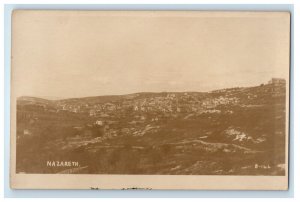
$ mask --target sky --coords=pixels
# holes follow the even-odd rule
[[[12,88],[16,96],[29,96],[53,98],[64,98],[109,95],[116,95],[140,92],[156,92],[169,91],[173,92],[194,91],[207,91],[224,88],[248,86],[253,86],[265,83],[273,77],[278,77],[288,79],[289,57],[289,14],[272,12],[265,13],[259,12],[179,12],[151,12],[73,11],[15,11],[13,15],[12,36]]]

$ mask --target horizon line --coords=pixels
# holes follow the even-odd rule
[[[115,96],[125,96],[144,93],[152,93],[156,94],[163,93],[211,93],[215,91],[227,89],[242,88],[246,88],[257,87],[263,84],[263,85],[267,85],[270,83],[262,83],[262,84],[251,86],[232,87],[216,89],[207,91],[156,91],[158,92],[150,91],[141,91],[132,93],[120,94],[113,94],[95,95],[79,97],[76,97],[60,98],[56,96],[34,96],[26,95],[19,96],[18,95],[17,100],[23,97],[37,98],[47,100],[56,101],[72,99],[79,99],[96,97]],[[55,99],[54,97],[56,97]]]

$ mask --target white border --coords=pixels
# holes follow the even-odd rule
[[[270,3],[275,4],[294,4],[294,36],[299,36],[300,36],[299,29],[296,25],[299,20],[299,2],[296,0],[246,0],[242,2],[237,0],[226,1],[222,0],[218,0],[204,1],[205,0],[193,1],[189,0],[185,1],[173,0],[171,4],[197,4],[201,3],[212,4],[218,3],[221,4],[266,4]],[[43,2],[36,0],[32,0],[30,1],[26,1],[26,3],[47,4],[53,3],[60,4],[66,4],[70,3],[74,4],[79,3],[103,3],[116,4],[120,3],[141,4],[141,1],[117,1],[113,0],[109,1],[79,0],[68,1],[64,0],[43,0]],[[293,134],[300,134],[299,125],[299,116],[300,116],[299,107],[296,103],[300,103],[299,96],[299,80],[294,79],[294,121],[295,125]],[[295,183],[294,188],[295,186],[294,200],[299,200],[299,189],[298,185],[299,179],[299,174],[295,171],[299,170],[299,160],[296,156],[296,154],[299,154],[299,147],[295,145],[295,161],[294,165],[295,175],[294,181]],[[11,1],[7,0],[3,0],[1,10],[0,20],[2,32],[1,31],[3,43],[4,35],[3,21],[4,23],[3,15],[4,11],[3,4],[25,4],[24,0]],[[299,64],[299,60],[296,56],[294,59],[294,75],[300,75]],[[0,182],[4,182],[1,179],[3,179],[3,149],[0,149],[0,156],[1,162],[0,171]],[[0,73],[0,91],[3,96],[4,92],[4,86],[3,80],[4,78],[3,69]],[[294,55],[299,55],[299,47],[298,49],[299,42],[298,38],[294,37]],[[147,0],[142,3],[167,3],[170,1],[162,0],[159,1],[155,0],[149,1]],[[4,116],[1,116],[0,121],[0,125],[2,132],[4,125]],[[4,61],[3,47],[0,53],[0,59],[3,65]],[[4,99],[1,99],[1,114],[3,114]],[[295,144],[300,143],[299,142],[299,136],[295,135],[294,138]],[[3,183],[1,183],[0,188],[0,196],[3,196]],[[262,199],[255,199],[258,201],[268,201],[268,199]],[[232,199],[227,199],[224,201],[232,201]],[[276,201],[278,200],[270,199],[270,201]],[[218,201],[216,200],[209,200],[212,201]],[[223,201],[225,199],[220,199]]]

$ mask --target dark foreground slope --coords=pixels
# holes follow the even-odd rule
[[[205,93],[190,92],[182,93],[141,93],[119,96],[104,96],[53,101],[27,97],[21,97],[17,103],[17,172],[34,173],[93,173],[116,174],[183,174],[206,175],[284,175],[285,151],[285,84],[269,84],[255,87],[226,89]]]

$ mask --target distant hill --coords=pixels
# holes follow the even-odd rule
[[[22,96],[18,98],[17,101],[18,104],[52,104],[54,101],[46,99],[35,97],[26,96]]]
[[[96,96],[77,98],[72,98],[56,100],[50,100],[36,97],[24,96],[18,98],[17,103],[21,105],[26,104],[35,104],[46,105],[57,104],[82,105],[87,104],[92,105],[97,104],[101,104],[109,102],[113,102],[125,100],[143,99],[148,98],[160,97],[164,97],[172,95],[176,97],[185,95],[202,96],[200,97],[211,96],[228,96],[243,97],[249,94],[256,95],[263,95],[263,97],[270,95],[272,95],[267,93],[276,93],[276,91],[285,93],[285,84],[274,84],[270,83],[272,84],[267,84],[258,86],[250,87],[241,87],[221,89],[208,92],[142,92],[130,94],[122,95],[110,95]]]

